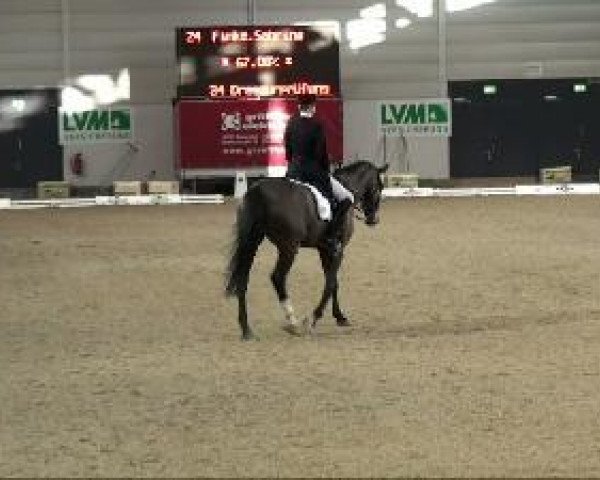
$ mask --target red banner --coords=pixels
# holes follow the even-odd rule
[[[180,100],[175,107],[175,122],[178,157],[177,168],[182,169],[224,169],[250,167],[286,166],[283,136],[286,124],[289,118],[297,109],[295,100],[285,99],[270,99],[250,100],[246,99],[237,101],[208,101]],[[318,100],[316,116],[325,124],[329,157],[332,163],[341,162],[343,153],[342,100]]]

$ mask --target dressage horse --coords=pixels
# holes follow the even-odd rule
[[[315,198],[307,187],[285,178],[266,178],[257,182],[247,191],[238,210],[231,253],[226,272],[225,291],[227,296],[238,296],[238,319],[242,332],[242,340],[248,340],[254,337],[248,322],[246,294],[251,266],[258,248],[266,236],[278,249],[278,259],[270,277],[285,316],[284,329],[292,334],[300,334],[303,326],[312,331],[321,317],[329,299],[333,299],[333,314],[339,327],[350,323],[341,310],[338,301],[338,288],[337,275],[343,256],[343,250],[336,255],[322,243],[327,223],[319,218]],[[300,247],[317,248],[325,276],[325,283],[321,299],[313,312],[312,319],[305,319],[304,326],[296,317],[286,289],[286,279]],[[362,210],[366,224],[372,226],[378,223],[378,213],[383,186],[380,175],[387,170],[387,165],[378,168],[368,162],[360,161],[337,170],[333,175],[354,194],[355,208]],[[353,234],[353,212],[350,208],[344,223],[342,235],[344,248]]]

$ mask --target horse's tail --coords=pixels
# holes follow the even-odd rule
[[[225,274],[225,292],[226,296],[232,296],[237,295],[246,291],[249,278],[249,274],[255,255],[260,244],[264,238],[264,233],[259,216],[252,200],[257,198],[248,194],[248,192],[238,210],[229,260]]]

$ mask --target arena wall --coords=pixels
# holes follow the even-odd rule
[[[355,23],[369,14],[361,10],[378,4],[363,0],[304,0],[300,2],[285,2],[278,0],[256,0],[254,4],[254,23],[281,24],[305,21],[333,21],[339,24],[341,36],[341,71],[345,111],[345,156],[379,160],[381,142],[373,125],[374,105],[378,100],[444,96],[447,80],[497,78],[600,77],[600,2],[589,0],[499,0],[460,10],[458,0],[432,1],[430,11],[417,9],[429,5],[427,1],[386,1],[384,41],[352,49],[347,34]],[[184,25],[247,24],[250,9],[247,0],[101,0],[38,0],[34,2],[3,0],[0,4],[0,88],[62,87],[68,80],[85,75],[109,75],[114,82],[125,69],[130,77],[130,103],[135,111],[136,153],[123,146],[86,147],[83,153],[89,160],[89,174],[81,183],[112,182],[108,174],[116,167],[123,168],[127,175],[146,175],[153,171],[162,178],[172,175],[172,134],[171,101],[175,94],[174,27]],[[449,175],[447,140],[409,140],[412,162],[411,169],[424,177],[443,178]],[[64,155],[66,164],[73,149],[67,148]],[[450,11],[438,16],[445,3]],[[398,29],[397,21],[410,24]]]

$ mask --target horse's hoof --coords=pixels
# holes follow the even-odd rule
[[[241,339],[243,341],[248,341],[257,339],[254,334],[250,331],[251,332],[246,332],[242,334]]]
[[[351,324],[349,320],[344,316],[342,316],[335,319],[338,326],[342,327],[346,327],[351,326]]]
[[[316,322],[314,318],[314,316],[308,316],[304,317],[302,322],[304,329],[307,334],[312,335],[315,333]]]
[[[287,324],[283,326],[282,325],[282,329],[291,335],[295,336],[299,336],[302,334],[298,325],[294,324]]]

